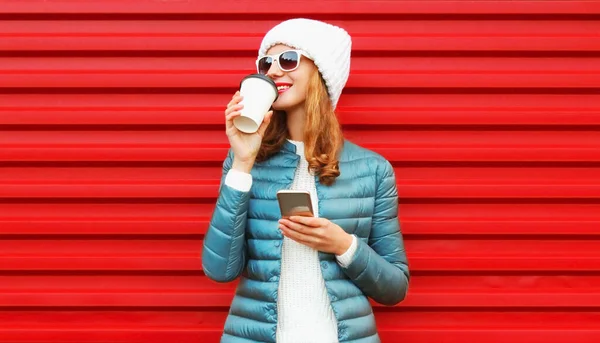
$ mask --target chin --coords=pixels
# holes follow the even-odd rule
[[[294,108],[302,104],[302,101],[294,101],[289,99],[281,98],[275,102],[273,103],[272,108],[275,110],[282,111],[286,111]]]
[[[276,110],[281,111],[285,111],[289,110],[292,106],[289,106],[289,104],[275,104],[275,102],[272,106],[273,109]]]

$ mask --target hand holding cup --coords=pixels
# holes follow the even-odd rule
[[[241,111],[245,106],[239,103],[244,99],[238,90],[234,95],[229,103],[225,112],[226,120],[226,132],[229,142],[234,154],[234,159],[233,168],[241,171],[248,172],[251,170],[261,145],[264,134],[270,122],[273,112],[269,111],[265,114],[264,119],[257,131],[253,133],[246,133],[239,130],[234,124],[234,119],[241,116]]]
[[[240,86],[240,91],[236,92],[227,107],[225,112],[226,118],[226,132],[234,154],[233,168],[246,172],[250,172],[260,148],[266,129],[270,122],[271,117],[273,113],[269,109],[278,96],[276,84],[267,76],[260,74],[251,74],[242,79]]]

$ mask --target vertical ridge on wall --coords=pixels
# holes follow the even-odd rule
[[[600,342],[600,82],[600,1],[316,1],[127,1],[64,2],[0,0],[0,296],[0,342],[218,342],[236,283],[216,284],[202,274],[200,252],[218,191],[222,163],[229,145],[223,130],[223,109],[243,76],[253,71],[256,52],[263,34],[279,21],[298,16],[323,19],[346,28],[354,38],[351,76],[338,106],[347,139],[384,155],[394,164],[400,198],[400,217],[412,273],[409,297],[397,307],[374,306],[382,342]]]

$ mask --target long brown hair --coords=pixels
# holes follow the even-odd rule
[[[319,181],[323,184],[330,186],[340,174],[338,156],[343,146],[343,134],[328,95],[326,85],[319,72],[316,68],[309,81],[305,104],[306,116],[304,130],[305,156],[309,164],[309,169],[319,176]],[[263,138],[261,146],[257,156],[257,161],[265,161],[280,150],[288,137],[287,116],[284,111],[274,111],[273,116]]]

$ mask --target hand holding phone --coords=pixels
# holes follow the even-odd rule
[[[308,191],[290,190],[281,190],[277,192],[277,196],[281,213],[282,218],[287,218],[291,216],[314,216],[314,212],[311,200],[310,194]]]

